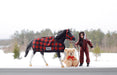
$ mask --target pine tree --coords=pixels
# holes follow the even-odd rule
[[[98,45],[97,43],[96,46],[97,47],[95,47],[93,52],[96,57],[96,61],[97,61],[97,57],[100,56],[101,51],[99,46]]]
[[[53,59],[57,58],[58,57],[56,53],[55,53],[53,57]]]
[[[73,48],[73,44],[71,42],[69,48]]]
[[[14,55],[14,59],[19,59],[20,54],[20,50],[17,43],[15,43],[14,48],[14,52],[13,50]]]

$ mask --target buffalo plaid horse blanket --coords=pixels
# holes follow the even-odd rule
[[[58,42],[55,38],[54,40],[54,36],[50,36],[52,37],[46,37],[38,38],[33,40],[33,50],[40,52],[64,52],[65,47],[64,43]],[[51,45],[48,45],[49,44]]]

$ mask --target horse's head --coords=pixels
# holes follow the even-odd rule
[[[71,40],[75,41],[75,37],[74,37],[69,29],[65,29],[67,30],[63,30],[59,31],[55,37],[55,39],[61,42],[64,42],[65,39]]]
[[[64,30],[66,31],[66,39],[72,40],[75,41],[75,37],[74,37],[69,29]]]

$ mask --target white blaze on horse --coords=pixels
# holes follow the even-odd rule
[[[43,37],[32,40],[27,47],[25,53],[25,57],[26,57],[28,53],[31,48],[33,49],[33,53],[30,60],[30,66],[32,66],[32,63],[31,62],[33,57],[36,52],[40,52],[44,61],[46,64],[47,67],[48,65],[48,64],[45,59],[44,56],[44,52],[48,52],[48,53],[52,52],[56,52],[61,64],[61,67],[64,67],[61,61],[61,57],[60,52],[64,52],[65,47],[64,43],[65,39],[72,40],[70,41],[75,41],[75,37],[74,37],[69,29],[68,29],[58,32],[56,36],[54,37],[55,36],[47,37]]]

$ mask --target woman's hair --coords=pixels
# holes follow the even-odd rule
[[[80,32],[79,34],[79,38],[81,38],[81,34],[83,34],[83,38],[84,38],[85,34],[84,32]]]
[[[83,45],[83,41],[85,34],[84,32],[80,32],[79,35],[79,44],[81,48]],[[83,34],[83,38],[81,38],[81,34]]]

